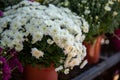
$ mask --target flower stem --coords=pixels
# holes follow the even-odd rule
[[[7,61],[13,57],[14,56],[8,56]]]
[[[118,36],[119,35],[113,34],[119,41],[120,39],[120,37]]]
[[[17,70],[17,66],[15,67],[10,71],[13,72],[16,68]]]

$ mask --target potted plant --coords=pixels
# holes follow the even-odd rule
[[[120,20],[120,1],[118,0],[43,0],[42,4],[50,4],[48,3],[56,4],[58,6],[62,6],[67,7],[80,16],[86,19],[90,25],[90,28],[88,33],[85,39],[86,40],[84,41],[88,43],[84,43],[89,49],[87,49],[88,51],[88,60],[89,63],[95,63],[99,61],[99,57],[101,41],[104,34],[109,33],[113,33],[116,28],[117,30]],[[100,46],[96,48],[94,45],[98,45]],[[97,37],[100,36],[101,36],[102,34],[102,37]],[[89,56],[89,55],[93,55],[91,56]],[[96,49],[93,49],[94,48]]]
[[[47,5],[49,6],[41,5],[37,2],[23,1],[18,4],[12,7],[13,8],[9,8],[4,12],[4,16],[0,19],[0,32],[1,36],[0,43],[2,48],[8,48],[13,49],[13,48],[17,51],[19,59],[25,68],[24,69],[25,74],[26,72],[26,76],[25,75],[26,80],[49,80],[47,79],[42,77],[42,79],[39,79],[41,75],[40,74],[38,79],[36,75],[32,78],[34,74],[31,74],[34,73],[33,71],[39,71],[40,69],[44,69],[40,67],[48,67],[52,68],[52,72],[52,73],[56,71],[63,70],[64,74],[68,74],[70,69],[73,69],[73,67],[81,64],[82,66],[81,67],[85,66],[83,64],[87,63],[87,61],[83,59],[86,55],[86,49],[84,45],[82,43],[84,40],[86,35],[85,35],[88,31],[89,30],[89,26],[85,19],[78,16],[74,13],[72,13],[69,9],[61,7],[57,7],[53,5]],[[57,77],[54,77],[54,79],[50,78],[53,80],[57,80]],[[31,71],[28,73],[27,71],[31,68],[32,72]],[[37,70],[32,68],[37,67]],[[29,79],[28,75],[31,75]],[[27,67],[30,65],[29,69]],[[47,74],[42,74],[45,75]]]

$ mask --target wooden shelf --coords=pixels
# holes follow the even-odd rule
[[[96,65],[88,70],[87,70],[75,78],[70,80],[92,80],[96,77],[98,76],[105,71],[115,65],[120,62],[120,52],[119,52],[117,53],[116,53],[112,56],[107,58],[105,57],[100,57],[104,59],[102,62]]]

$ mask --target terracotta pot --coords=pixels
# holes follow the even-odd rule
[[[101,41],[103,38],[103,36],[98,36],[94,42],[93,44],[86,42],[82,43],[86,46],[87,50],[87,54],[86,58],[87,58],[89,64],[93,64],[98,62],[100,57],[100,53],[101,45]]]
[[[120,51],[120,29],[118,29],[114,31],[114,35],[110,38],[110,45],[112,45],[113,49],[116,51]]]
[[[49,68],[44,68],[40,69],[38,66],[34,67],[30,65],[26,65],[28,66],[25,66],[24,70],[24,74],[23,77],[24,75],[24,80],[57,80],[58,75],[56,71],[55,73],[55,69],[52,64]]]

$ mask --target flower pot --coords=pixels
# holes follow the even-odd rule
[[[114,32],[114,34],[110,39],[110,44],[113,48],[115,51],[120,51],[120,29],[116,29]]]
[[[26,65],[28,66],[25,66],[24,70],[24,74],[23,77],[24,75],[24,80],[57,80],[58,75],[56,71],[55,73],[55,69],[52,64],[49,68],[41,68],[41,69],[37,66],[34,67],[30,65]]]
[[[98,62],[99,61],[100,53],[101,45],[101,41],[103,37],[104,36],[98,36],[94,42],[93,44],[86,42],[82,43],[86,46],[87,50],[87,54],[86,58],[87,58],[89,64],[93,64]]]

